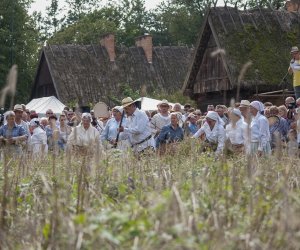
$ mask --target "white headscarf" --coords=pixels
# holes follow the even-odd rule
[[[232,113],[240,117],[241,119],[242,116],[241,111],[238,109],[234,108],[232,111]]]
[[[264,111],[264,107],[262,103],[258,101],[252,101],[250,104],[250,106],[254,107],[256,109],[260,112]]]
[[[217,112],[213,111],[208,111],[207,116],[206,114],[206,118],[209,118],[224,126],[225,123],[224,122],[220,117]]]
[[[90,118],[88,119],[92,120],[92,117],[90,113],[82,113],[82,114],[81,118],[83,119],[86,118]]]

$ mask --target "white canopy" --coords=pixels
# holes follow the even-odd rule
[[[162,100],[158,100],[146,97],[142,97],[138,99],[135,101],[140,101],[141,103],[141,109],[145,111],[152,111],[157,110],[157,106],[161,101]],[[173,108],[174,104],[175,103],[170,103],[169,101],[169,103]],[[183,109],[183,106],[180,107]]]
[[[31,100],[26,106],[27,109],[31,110],[35,110],[39,115],[40,116],[45,116],[45,114],[48,109],[52,109],[52,111],[56,114],[60,114],[63,110],[65,106],[64,104],[59,101],[56,97],[52,96],[48,97],[45,97],[34,99]]]

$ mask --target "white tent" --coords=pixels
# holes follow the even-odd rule
[[[56,114],[60,114],[63,110],[65,106],[64,104],[59,101],[56,97],[52,96],[49,97],[45,97],[34,99],[31,100],[26,106],[26,108],[30,110],[35,110],[37,114],[38,113],[40,117],[45,116],[45,114],[48,109],[52,109],[52,111]]]
[[[146,97],[142,97],[136,100],[141,102],[141,109],[145,111],[152,111],[157,110],[157,106],[161,101],[162,100],[158,100]],[[175,103],[169,103],[173,108],[174,104]],[[180,107],[183,109],[183,106]]]

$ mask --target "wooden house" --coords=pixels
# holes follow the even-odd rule
[[[290,48],[293,46],[300,46],[300,12],[292,11],[294,12],[278,10],[257,8],[249,10],[240,10],[235,7],[214,7],[209,9],[206,14],[205,19],[201,28],[200,34],[182,90],[187,95],[196,100],[200,108],[205,108],[207,104],[217,104],[224,103],[228,105],[232,97],[239,99],[251,99],[258,98],[258,94],[262,92],[274,91],[291,86],[291,77],[286,78],[289,82],[288,86],[283,86],[283,79],[287,72],[290,60]],[[267,99],[275,103],[279,99],[266,98],[260,97],[263,102]]]
[[[115,38],[113,34],[106,34],[101,39],[99,45],[51,45],[45,46],[42,50],[40,59],[32,91],[31,98],[36,98],[54,95],[61,101],[67,105],[77,103],[81,106],[85,106],[102,101],[111,106],[116,104],[116,100],[121,100],[122,96],[122,89],[127,86],[136,91],[146,87],[147,93],[156,92],[164,92],[168,93],[172,92],[179,91],[185,78],[193,50],[185,46],[164,46],[152,47],[152,35],[145,35],[137,38],[135,46],[131,47],[119,46],[115,46]]]

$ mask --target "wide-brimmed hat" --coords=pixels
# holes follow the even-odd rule
[[[22,111],[23,113],[23,109],[22,105],[18,104],[17,103],[14,107],[13,111]]]
[[[241,100],[239,108],[240,107],[249,107],[250,106],[250,102],[247,100]]]
[[[124,108],[136,102],[134,101],[133,100],[131,97],[127,97],[123,99],[122,102],[122,107]]]
[[[167,100],[165,99],[164,99],[157,105],[159,106],[163,105],[167,105],[170,106]]]
[[[299,52],[299,48],[297,46],[293,46],[291,49],[290,53],[294,53]]]

